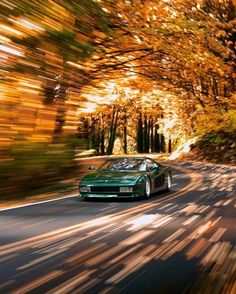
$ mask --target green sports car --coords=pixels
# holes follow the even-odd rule
[[[79,184],[80,196],[86,198],[93,198],[98,197],[102,198],[113,197],[117,198],[134,197],[148,197],[153,193],[162,190],[170,191],[172,179],[170,167],[162,165],[150,158],[143,157],[137,158],[128,157],[126,158],[112,158],[107,161],[99,168],[92,166],[88,168],[94,172],[83,177]]]

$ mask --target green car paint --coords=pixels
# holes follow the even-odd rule
[[[150,194],[162,190],[171,188],[167,186],[167,178],[171,176],[171,172],[170,167],[164,166],[159,164],[152,159],[143,157],[136,158],[132,158],[132,160],[129,158],[114,158],[109,160],[100,168],[96,170],[92,167],[88,168],[93,172],[83,177],[79,184],[80,196],[86,198],[104,198],[113,197],[117,198],[134,197],[142,197],[144,196],[149,197],[146,192],[147,180],[150,184]],[[134,170],[132,165],[136,159],[140,161],[141,166],[140,170]],[[117,166],[122,169],[110,168],[105,169],[109,163],[112,167]],[[123,170],[122,164],[124,165],[125,162],[125,170]],[[131,170],[128,166],[132,166]],[[131,161],[131,165],[128,165]]]

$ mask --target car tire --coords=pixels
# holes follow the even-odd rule
[[[149,179],[146,179],[145,183],[144,192],[144,196],[145,198],[149,198],[151,194],[151,184]]]
[[[171,175],[169,172],[166,177],[166,186],[165,191],[168,192],[171,190],[171,186],[172,182]]]

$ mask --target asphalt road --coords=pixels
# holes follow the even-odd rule
[[[236,293],[236,260],[235,195],[236,189],[235,182],[236,168],[199,163],[184,163],[171,162],[173,169],[173,187],[171,193],[159,193],[146,200],[100,200],[87,201],[74,197],[4,211],[0,211],[0,293],[103,293],[215,293]],[[80,162],[80,174],[84,173],[84,169],[88,164],[100,162],[104,159],[91,159]]]

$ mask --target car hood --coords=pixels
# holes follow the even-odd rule
[[[119,172],[103,171],[99,171],[99,172],[87,175],[81,180],[84,181],[101,182],[120,182],[118,181],[127,182],[133,182],[137,180],[143,173],[141,172]]]

